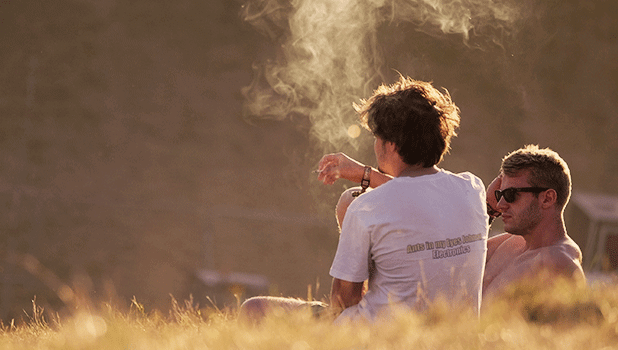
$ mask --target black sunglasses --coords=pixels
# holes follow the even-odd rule
[[[511,187],[503,190],[496,190],[495,193],[496,201],[497,199],[498,203],[503,196],[507,203],[512,203],[516,201],[517,197],[517,193],[521,192],[525,192],[538,193],[548,190],[550,188],[534,187],[529,187],[515,188]]]

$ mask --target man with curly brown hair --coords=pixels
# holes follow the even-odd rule
[[[469,306],[479,311],[481,296],[481,285],[486,254],[486,242],[488,231],[488,218],[485,201],[485,189],[481,180],[470,172],[454,174],[437,166],[449,149],[451,140],[459,123],[459,111],[446,90],[443,94],[429,83],[402,77],[396,83],[379,87],[370,98],[354,106],[360,115],[362,125],[375,135],[374,148],[378,169],[362,165],[341,153],[325,155],[320,162],[318,179],[329,185],[339,178],[361,182],[361,190],[344,194],[357,197],[349,206],[341,223],[340,239],[330,273],[333,278],[330,302],[330,310],[339,315],[339,320],[359,319],[372,320],[396,306],[422,311],[439,296],[457,304]],[[259,297],[246,300],[241,309],[241,314],[260,317],[274,306],[289,308],[303,305],[302,301],[278,298]],[[363,288],[365,280],[368,286],[367,291]]]

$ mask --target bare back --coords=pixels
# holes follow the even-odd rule
[[[566,276],[584,276],[581,266],[581,251],[575,242],[568,236],[552,245],[535,249],[527,249],[526,242],[523,237],[505,233],[488,239],[488,252],[483,285],[483,298],[494,295],[513,282],[517,281],[524,277],[536,274],[542,270],[547,270],[554,273]]]

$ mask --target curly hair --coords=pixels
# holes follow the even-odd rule
[[[504,175],[511,176],[518,176],[523,171],[529,171],[530,175],[528,181],[531,186],[538,187],[544,187],[554,189],[557,194],[557,203],[558,207],[563,209],[568,202],[571,194],[571,177],[569,168],[566,162],[554,151],[548,148],[543,149],[539,149],[538,145],[528,145],[510,153],[502,159],[501,171]]]
[[[450,149],[451,138],[457,135],[455,131],[460,122],[459,109],[452,101],[448,92],[445,88],[443,94],[429,83],[400,76],[400,80],[391,85],[382,85],[378,87],[370,98],[361,100],[359,104],[353,104],[360,117],[362,126],[383,140],[393,142],[396,146],[397,151],[405,163],[411,165],[420,164],[425,167],[430,167],[439,163]]]

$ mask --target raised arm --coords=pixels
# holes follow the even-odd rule
[[[356,183],[360,183],[363,177],[365,165],[351,158],[342,152],[338,153],[324,155],[320,161],[318,167],[318,180],[322,181],[325,184],[332,184],[339,178],[345,179]],[[372,167],[370,177],[370,187],[374,188],[392,179],[392,177],[380,172]]]

